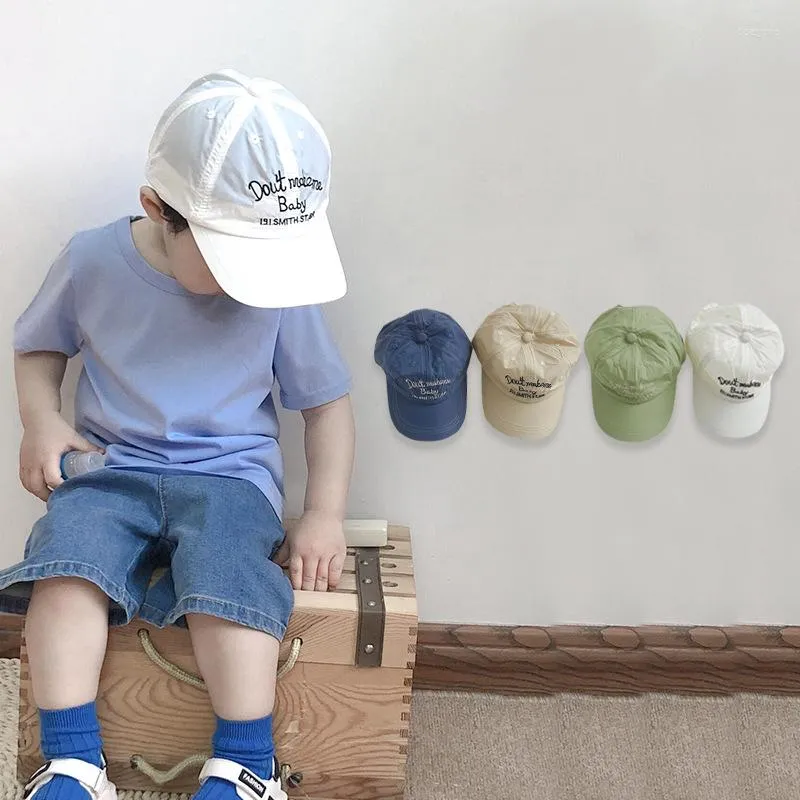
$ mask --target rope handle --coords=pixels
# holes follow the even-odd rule
[[[131,767],[143,773],[155,784],[160,786],[170,782],[192,767],[201,767],[211,754],[196,754],[188,757],[168,770],[159,770],[154,767],[140,754],[133,754],[130,760]],[[177,680],[202,690],[206,690],[206,684],[202,678],[169,661],[159,653],[152,641],[149,631],[141,628],[138,632],[139,641],[144,652],[152,662],[170,676]],[[278,681],[286,676],[298,662],[302,647],[302,640],[298,637],[292,640],[290,653],[286,661],[279,669],[277,675]],[[281,768],[281,781],[290,788],[297,788],[302,780],[302,773],[292,772],[291,767],[285,764]]]
[[[135,754],[131,756],[130,763],[132,768],[141,772],[147,776],[152,782],[160,786],[172,781],[190,768],[194,766],[198,767],[198,772],[207,759],[211,757],[211,754],[198,754],[190,756],[177,764],[168,770],[159,770],[154,767],[140,754]]]
[[[138,632],[138,637],[143,650],[150,660],[170,676],[182,682],[200,689],[205,689],[205,682],[201,677],[185,670],[169,661],[160,654],[153,643],[149,631],[141,628]],[[292,640],[290,653],[285,663],[279,668],[277,676],[278,680],[286,676],[294,667],[299,659],[303,642],[299,637]]]
[[[130,758],[131,767],[143,773],[154,783],[161,786],[174,780],[191,767],[201,768],[205,761],[210,758],[212,754],[198,754],[190,756],[177,764],[169,770],[159,770],[154,767],[140,754],[135,754]],[[302,773],[294,773],[289,764],[282,764],[281,769],[281,782],[290,788],[298,788],[303,778]]]

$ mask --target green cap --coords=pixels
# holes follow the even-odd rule
[[[638,442],[653,438],[666,428],[672,416],[678,375],[685,358],[683,338],[673,322],[659,309],[649,306],[622,307],[618,306],[603,313],[592,325],[585,339],[585,354],[591,370],[594,412],[598,425],[606,434],[621,441]]]

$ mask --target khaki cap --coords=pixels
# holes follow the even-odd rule
[[[497,309],[488,316],[474,336],[473,345],[482,367],[483,408],[486,418],[493,427],[509,436],[537,439],[546,437],[553,433],[560,419],[567,376],[580,357],[580,342],[560,314],[536,306],[510,304]]]

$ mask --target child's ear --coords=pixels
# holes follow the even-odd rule
[[[162,225],[167,221],[163,212],[163,202],[155,191],[147,186],[140,188],[140,202],[145,212],[150,219],[157,224]]]

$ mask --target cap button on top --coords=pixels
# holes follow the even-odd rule
[[[634,332],[630,331],[625,334],[625,341],[630,344],[638,342],[638,335]]]
[[[420,344],[424,344],[428,338],[427,334],[423,331],[417,331],[414,336],[416,343]]]
[[[521,338],[523,343],[530,343],[533,339],[534,338],[533,334],[529,331],[524,331]]]
[[[740,341],[743,343],[747,343],[751,342],[752,338],[750,333],[747,331],[743,331],[740,335]]]

